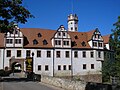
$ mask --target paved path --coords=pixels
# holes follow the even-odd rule
[[[14,82],[0,82],[0,90],[64,90],[62,89],[48,85],[37,82],[31,82],[33,81],[26,82],[24,81],[18,82],[12,81]]]

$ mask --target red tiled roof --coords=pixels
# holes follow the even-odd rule
[[[53,47],[52,44],[51,40],[56,32],[58,31],[56,30],[43,29],[35,28],[21,28],[20,30],[26,38],[24,38],[24,48],[32,48],[30,47],[37,48],[41,48],[39,47],[46,48],[51,48]],[[93,33],[94,35],[95,30],[90,30],[92,31],[84,32],[68,32],[69,36],[70,35],[72,42],[76,43],[75,44],[72,48],[90,48],[89,44],[88,43],[89,40],[91,40]],[[4,42],[3,44],[4,40],[4,34],[2,33],[0,33],[0,39],[1,37],[0,43],[0,47],[4,47]],[[104,42],[104,43],[108,43],[109,41],[109,39],[110,35],[106,35],[108,36],[103,36]],[[38,44],[33,44],[33,40],[37,40]],[[43,41],[46,40],[47,42],[47,44],[45,45],[43,45]],[[40,37],[38,37],[39,32],[42,36]],[[77,37],[77,38],[74,37],[78,36]]]
[[[95,30],[91,30],[85,33],[87,33],[87,39],[88,41],[92,39],[93,33],[94,35]]]
[[[52,45],[51,41],[52,35],[53,37],[56,31],[54,30],[41,29],[35,28],[23,28],[19,30],[22,32],[25,37],[27,37],[28,44],[27,44],[23,47],[45,47],[49,48],[53,46]],[[35,38],[38,42],[39,43],[35,45],[34,46],[33,41]],[[43,45],[43,40],[46,40],[47,42],[47,44],[45,45]],[[42,36],[40,37],[38,37],[39,32]],[[26,42],[25,40],[24,42]]]
[[[76,45],[72,47],[74,48],[90,48],[90,47],[87,41],[87,33],[83,32],[69,32],[70,36],[72,40],[72,42],[75,42],[76,44]],[[85,42],[85,46],[82,45],[82,42]],[[77,39],[75,39],[75,36],[77,36]]]
[[[4,47],[4,33],[0,33],[0,47]]]
[[[102,36],[104,41],[104,45],[105,44],[109,43],[110,38],[110,34],[108,35]]]

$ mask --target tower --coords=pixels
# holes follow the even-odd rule
[[[70,14],[68,17],[68,31],[74,32],[78,32],[78,16],[75,14]]]

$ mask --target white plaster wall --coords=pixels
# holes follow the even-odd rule
[[[91,40],[87,43],[89,43],[90,47],[92,47],[92,40]]]
[[[68,66],[71,65],[71,49],[55,49],[54,54],[54,60],[55,58],[54,65],[55,75],[59,76],[58,75],[64,75],[62,76],[69,75],[71,74],[71,70],[68,70]],[[61,53],[61,57],[60,58],[56,58],[56,51],[60,51]],[[69,58],[66,58],[65,53],[67,51],[69,51]],[[61,65],[61,70],[58,70],[58,65]],[[63,65],[66,65],[66,70],[63,70]],[[63,74],[61,74],[61,73],[62,73]]]
[[[10,67],[9,64],[10,63],[9,60],[13,57],[15,57],[15,59],[25,59],[25,56],[24,49],[20,48],[8,48],[6,50],[5,48],[5,53],[4,57],[5,55],[4,60],[5,58],[4,65],[4,69],[6,67]],[[7,51],[7,50],[11,50],[11,57],[6,57]],[[17,50],[21,50],[21,57],[17,57]]]
[[[85,75],[89,73],[89,74],[92,73],[90,74],[97,73],[98,75],[99,72],[97,71],[101,70],[101,62],[97,61],[96,60],[96,54],[95,51],[96,53],[95,49],[93,52],[94,52],[94,58],[91,58],[90,55],[90,51],[86,51],[86,58],[83,58],[82,55],[82,50],[79,50],[78,53],[78,58],[73,58],[75,57],[72,58],[73,62],[73,75]],[[83,64],[86,64],[86,69],[83,69]],[[94,69],[91,69],[91,64],[94,64]],[[74,55],[74,50],[72,54]]]
[[[3,69],[3,64],[4,60],[3,62],[4,58],[3,60],[4,53],[3,55],[4,49],[0,49],[0,69]]]
[[[41,74],[46,75],[53,76],[53,50],[51,49],[35,49],[31,51],[34,52],[34,72],[37,74]],[[41,50],[41,57],[37,57],[37,50]],[[47,51],[51,51],[51,56],[49,59],[47,56]],[[47,71],[45,71],[45,65],[48,65],[49,66],[49,70]],[[41,65],[41,71],[38,71],[38,65]]]
[[[107,49],[110,50],[110,48],[109,44],[105,44]]]

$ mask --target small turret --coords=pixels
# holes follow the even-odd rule
[[[78,16],[75,14],[70,14],[68,17],[68,31],[74,32],[78,32]]]

